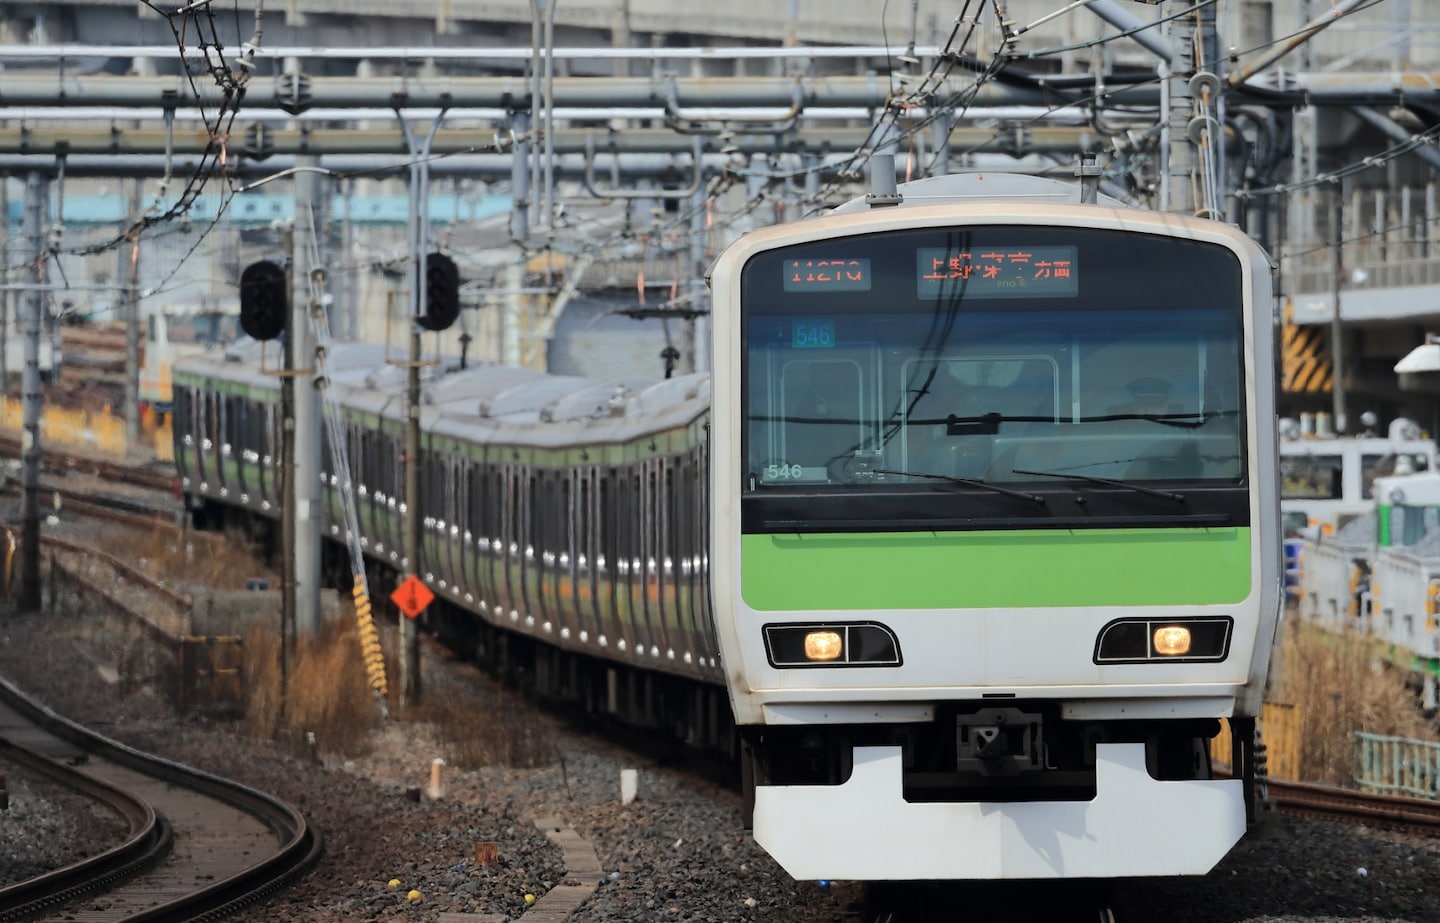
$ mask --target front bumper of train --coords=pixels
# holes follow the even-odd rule
[[[1097,744],[1095,798],[1080,802],[966,803],[908,803],[902,796],[902,750],[898,747],[855,747],[852,775],[845,783],[833,786],[756,786],[753,838],[797,880],[956,880],[1108,878],[1207,874],[1246,832],[1242,781],[1156,781],[1146,771],[1144,744]]]

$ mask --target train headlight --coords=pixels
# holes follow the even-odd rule
[[[1186,655],[1191,649],[1191,634],[1190,629],[1182,625],[1169,625],[1156,628],[1153,635],[1152,641],[1155,652],[1165,657]]]
[[[767,658],[771,666],[779,668],[886,666],[899,666],[901,662],[900,648],[894,632],[886,626],[873,622],[850,623],[790,623],[765,625],[763,629]]]
[[[813,661],[832,661],[837,659],[842,655],[844,647],[842,636],[839,632],[832,630],[820,630],[806,633],[804,640],[804,652],[807,659]]]
[[[1120,619],[1106,625],[1098,635],[1093,662],[1099,664],[1175,662],[1219,662],[1227,658],[1234,620],[1229,617],[1196,617],[1177,619]]]

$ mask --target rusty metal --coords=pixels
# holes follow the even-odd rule
[[[1268,800],[1273,809],[1286,814],[1342,823],[1361,824],[1372,827],[1430,837],[1440,837],[1440,802],[1419,799],[1371,794],[1328,786],[1271,780],[1268,784]]]

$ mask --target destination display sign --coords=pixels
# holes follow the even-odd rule
[[[938,248],[921,248],[917,250],[917,297],[924,299],[938,299],[958,297],[1002,298],[1010,297],[1043,298],[1073,297],[1078,294],[1077,248],[1072,246],[1044,247],[1006,246],[1002,247]]]

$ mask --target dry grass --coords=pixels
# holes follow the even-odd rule
[[[431,701],[411,711],[408,717],[430,723],[446,764],[463,769],[475,769],[486,766],[533,768],[554,763],[558,749],[548,726],[516,723],[516,715],[528,713],[530,708],[511,710],[503,694],[487,702],[474,695],[447,695],[430,695]]]
[[[314,735],[316,746],[325,753],[351,757],[365,753],[371,733],[386,719],[369,685],[353,623],[344,619],[330,622],[316,637],[301,640],[294,665],[282,688],[278,637],[270,626],[253,629],[245,640],[248,700],[246,714],[247,731],[255,736],[283,741],[304,756],[311,748],[306,735]],[[429,731],[445,764],[463,769],[497,766],[529,768],[553,763],[557,749],[549,727],[517,723],[506,692],[495,692],[481,679],[473,687],[457,679],[424,689],[420,705],[398,709],[398,673],[392,655],[386,654],[389,687],[388,714]]]
[[[212,590],[244,590],[248,578],[260,576],[269,577],[273,585],[277,582],[246,542],[237,541],[233,535],[208,532],[186,531],[181,537],[167,530],[157,530],[147,535],[136,535],[132,529],[125,533],[123,555],[128,562],[170,587],[185,592],[189,587],[202,586]]]
[[[308,749],[307,735],[313,735],[317,746],[325,752],[353,756],[363,753],[368,735],[382,720],[382,711],[370,687],[353,622],[330,621],[314,637],[301,637],[290,668],[282,675],[279,638],[271,626],[256,626],[245,638],[246,685],[247,689],[246,726],[254,736],[284,741],[299,749]]]
[[[1298,706],[1302,742],[1301,779],[1346,786],[1353,781],[1355,731],[1429,739],[1436,736],[1417,711],[1415,694],[1405,688],[1403,673],[1387,664],[1378,645],[1353,632],[1339,637],[1292,618],[1287,619],[1272,672],[1274,682],[1269,698]]]

